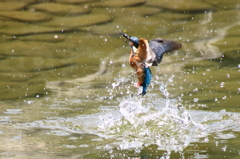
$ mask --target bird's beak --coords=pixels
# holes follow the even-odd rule
[[[130,38],[127,34],[119,32],[121,33],[118,33],[127,39],[130,40]]]

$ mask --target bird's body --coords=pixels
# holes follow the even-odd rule
[[[135,37],[128,36],[128,35],[124,33],[119,33],[122,35],[130,41],[131,50],[129,58],[129,62],[131,67],[135,70],[138,78],[139,83],[138,81],[137,85],[143,87],[142,95],[145,95],[146,93],[147,88],[151,81],[152,76],[150,68],[152,66],[158,66],[158,64],[162,61],[163,55],[164,53],[168,52],[173,51],[181,47],[181,44],[173,41],[161,39],[160,38],[151,40],[149,41],[145,39],[141,38],[139,39]]]

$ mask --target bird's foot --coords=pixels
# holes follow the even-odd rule
[[[143,96],[147,93],[145,92],[140,93],[139,95]]]
[[[135,87],[138,88],[143,85],[142,84],[142,83],[139,82],[135,84]]]

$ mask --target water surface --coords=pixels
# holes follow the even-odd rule
[[[238,147],[239,139],[239,93],[240,89],[239,76],[240,65],[239,61],[240,5],[239,1],[202,1],[196,0],[188,1],[166,1],[150,0],[146,2],[142,0],[126,1],[61,0],[51,1],[37,1],[33,0],[23,1],[12,0],[0,2],[0,34],[1,38],[0,65],[1,88],[0,95],[0,140],[2,144],[0,154],[1,158],[58,158],[238,158],[240,151]],[[130,35],[150,39],[159,37],[178,41],[182,43],[183,48],[165,56],[160,66],[152,69],[153,79],[146,96],[141,97],[136,94],[141,91],[133,87],[136,82],[135,74],[128,64],[128,56],[130,49],[127,41],[117,34],[122,30]]]

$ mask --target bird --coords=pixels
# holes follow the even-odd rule
[[[163,58],[164,53],[171,52],[178,49],[182,47],[181,43],[174,41],[164,39],[160,38],[156,38],[151,40],[148,40],[144,38],[138,38],[133,36],[129,36],[125,33],[119,32],[121,33],[118,33],[130,41],[129,42],[131,49],[129,59],[129,63],[136,73],[137,74],[138,82],[136,85],[137,89],[139,86],[143,87],[142,92],[139,94],[143,96],[146,94],[149,84],[151,83],[152,75],[150,68],[152,66],[158,66],[161,62]]]

